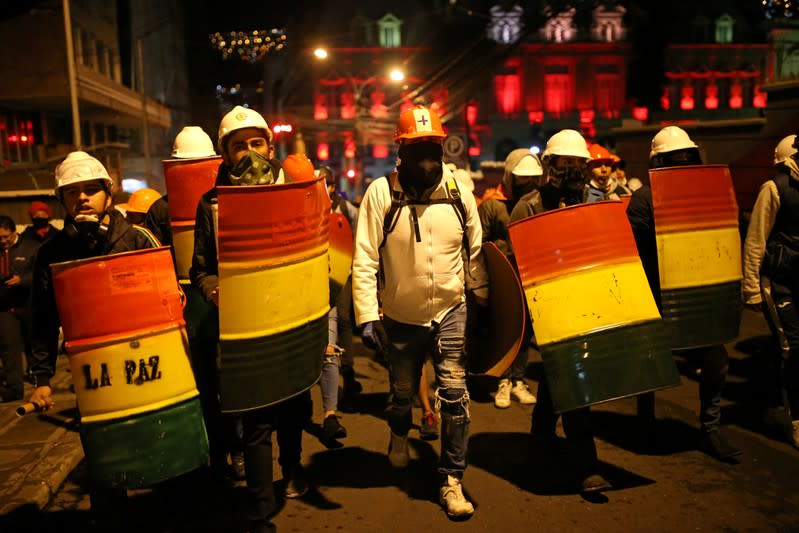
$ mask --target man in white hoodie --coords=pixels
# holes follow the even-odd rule
[[[391,431],[388,459],[395,468],[404,468],[408,463],[408,433],[412,423],[412,400],[420,381],[421,370],[427,353],[433,355],[437,386],[435,395],[436,409],[441,411],[440,502],[450,517],[468,518],[475,510],[463,493],[461,482],[466,465],[469,422],[469,395],[466,387],[465,332],[466,314],[465,289],[472,290],[478,303],[487,304],[488,280],[481,253],[482,232],[474,197],[465,187],[458,188],[450,170],[443,165],[442,141],[446,136],[436,113],[421,105],[401,113],[396,134],[399,162],[396,172],[373,182],[366,191],[360,210],[353,264],[353,292],[357,324],[371,324],[378,348],[387,354],[391,376],[391,402],[388,419]],[[381,302],[384,315],[382,320],[378,309]]]
[[[799,313],[796,304],[799,293],[799,167],[797,163],[799,143],[797,135],[789,135],[780,141],[775,150],[774,166],[777,174],[761,186],[752,214],[744,245],[743,269],[744,273],[743,290],[744,303],[748,306],[758,306],[762,304],[767,319],[778,336],[782,359],[775,367],[779,369],[772,396],[769,400],[770,407],[784,403],[793,423],[788,429],[788,440],[799,449]],[[787,402],[783,400],[780,388],[784,390]]]

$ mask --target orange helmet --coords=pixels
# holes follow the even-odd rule
[[[446,136],[442,126],[440,118],[437,113],[421,105],[417,105],[402,113],[399,118],[398,125],[394,137],[395,142],[399,144],[407,142],[413,142],[423,139],[441,143]]]
[[[587,148],[591,156],[591,160],[589,160],[589,164],[593,162],[604,162],[609,166],[614,162],[614,157],[609,150],[598,144],[593,144]]]
[[[152,204],[161,197],[161,194],[156,190],[149,188],[143,188],[132,193],[128,201],[124,206],[124,209],[128,212],[143,213],[147,213]]]
[[[290,154],[285,160],[282,166],[290,182],[312,181],[316,178],[312,162],[303,154]]]

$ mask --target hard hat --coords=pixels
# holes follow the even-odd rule
[[[225,138],[235,131],[247,128],[255,128],[263,130],[270,145],[272,141],[272,133],[267,123],[261,114],[251,109],[240,106],[236,106],[223,117],[220,123],[218,134],[218,147],[220,152],[224,152],[224,142]]]
[[[651,144],[650,159],[656,155],[683,149],[694,148],[699,148],[691,139],[687,133],[681,128],[677,126],[666,126],[659,131],[653,138]]]
[[[114,182],[101,162],[87,153],[82,151],[76,151],[68,154],[64,161],[57,166],[55,170],[56,186],[55,190],[57,195],[61,188],[76,183],[97,180],[105,180],[108,191],[112,190]]]
[[[292,154],[287,157],[282,166],[290,182],[311,181],[316,179],[312,162],[303,154]]]
[[[523,157],[512,170],[512,174],[519,176],[538,176],[543,175],[543,169],[538,158],[533,154],[531,153]]]
[[[561,156],[571,156],[586,159],[591,159],[591,155],[586,147],[586,143],[582,135],[577,131],[570,129],[564,129],[550,137],[542,154],[542,158],[547,158],[554,155]]]
[[[185,126],[175,138],[171,155],[176,158],[183,158],[187,159],[212,157],[216,156],[213,144],[209,136],[201,127],[195,126]]]
[[[128,212],[141,213],[147,213],[152,204],[161,197],[161,194],[156,190],[149,188],[143,188],[132,193],[127,203],[120,206]]]
[[[774,156],[774,163],[775,165],[783,163],[797,152],[797,148],[794,145],[797,139],[797,135],[793,134],[785,137],[776,145]]]
[[[417,105],[407,110],[400,115],[396,131],[394,137],[395,142],[400,144],[404,142],[422,139],[429,139],[438,142],[442,142],[446,135],[441,124],[441,120],[437,113],[421,105]]]
[[[591,156],[591,162],[604,162],[610,166],[614,161],[614,156],[604,147],[598,144],[593,144],[587,148]]]

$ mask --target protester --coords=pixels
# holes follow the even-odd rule
[[[23,230],[21,237],[25,239],[32,239],[41,243],[53,237],[59,230],[50,223],[51,218],[51,211],[48,205],[44,202],[36,200],[31,202],[28,212],[32,224]]]
[[[442,141],[446,137],[437,113],[422,106],[415,106],[401,114],[395,135],[399,162],[396,172],[374,181],[365,193],[357,232],[353,271],[353,291],[357,324],[371,324],[380,349],[388,354],[392,395],[388,418],[390,428],[389,461],[396,468],[405,468],[409,463],[408,434],[412,424],[412,399],[420,382],[421,369],[428,351],[433,355],[437,386],[435,394],[436,407],[441,413],[440,502],[450,517],[468,517],[475,509],[462,492],[462,479],[466,467],[469,424],[469,394],[467,389],[464,333],[466,319],[465,288],[472,291],[479,303],[487,304],[488,282],[480,249],[482,237],[474,198],[470,191],[458,188],[450,170],[443,165]],[[384,317],[381,321],[378,301],[382,304]]]

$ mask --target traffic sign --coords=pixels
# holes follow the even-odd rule
[[[465,137],[460,134],[453,134],[446,138],[443,144],[443,150],[445,155],[452,158],[459,157],[464,153],[465,147]]]

